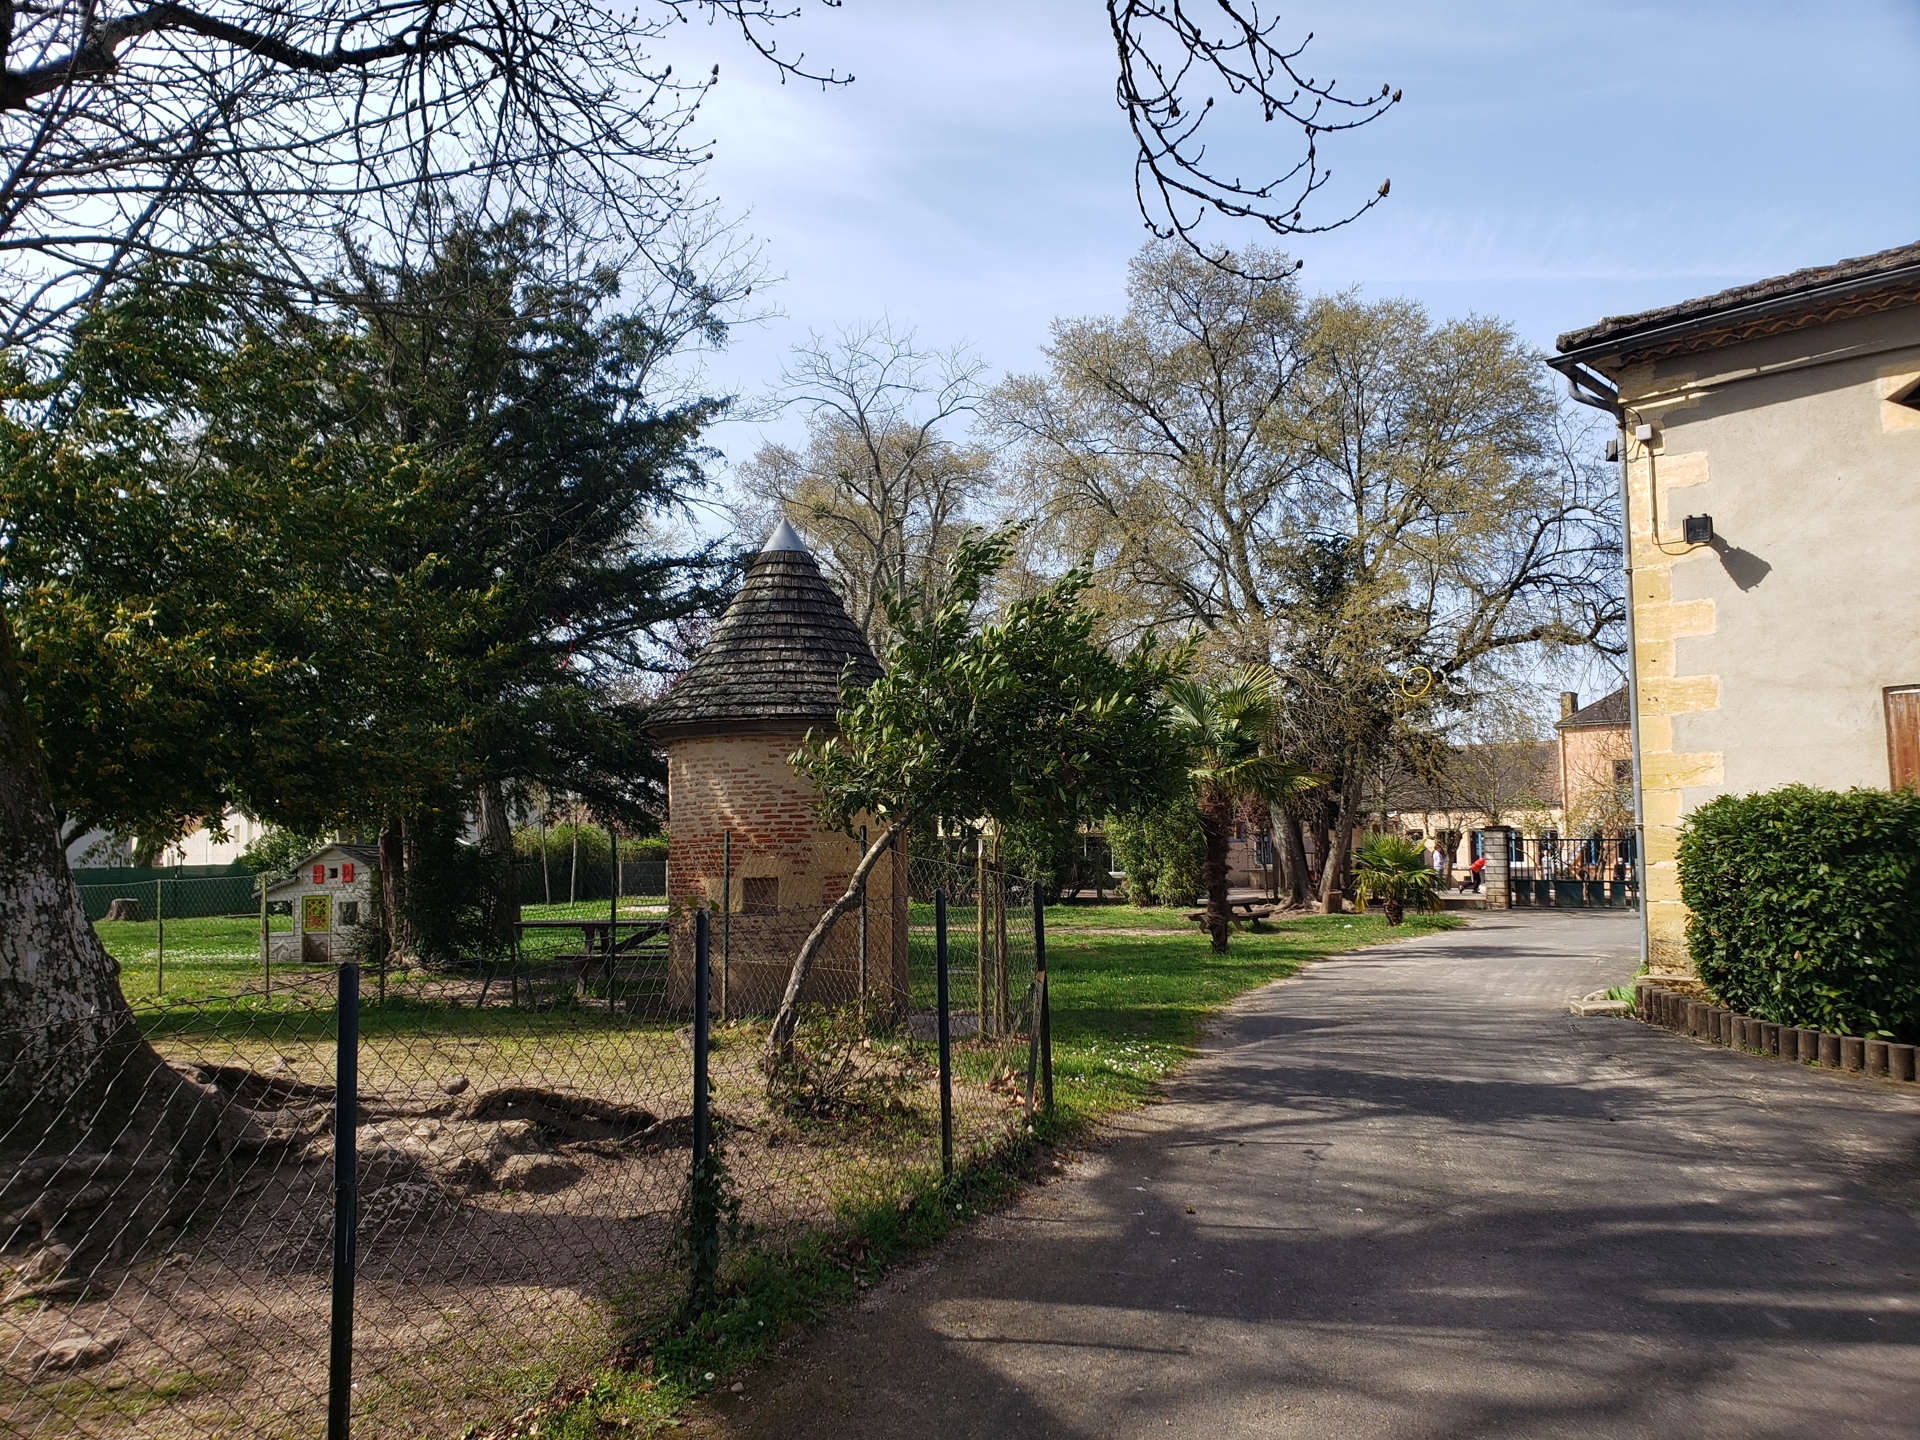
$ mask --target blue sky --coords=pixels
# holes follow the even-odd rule
[[[1920,239],[1920,0],[1575,5],[1554,0],[1481,0],[1443,5],[1402,0],[1351,0],[1284,7],[1284,26],[1314,33],[1310,70],[1367,88],[1403,86],[1406,102],[1369,131],[1328,143],[1337,183],[1362,196],[1391,176],[1391,199],[1346,230],[1292,241],[1307,287],[1417,297],[1437,313],[1502,315],[1542,349],[1566,328],[1783,271]],[[1113,100],[1112,50],[1094,0],[850,0],[838,11],[812,4],[782,42],[858,77],[844,90],[780,83],[725,34],[688,27],[688,61],[719,58],[724,68],[703,120],[716,145],[707,184],[761,241],[779,283],[764,293],[785,315],[742,330],[709,368],[712,384],[750,396],[775,382],[787,348],[809,331],[886,313],[934,346],[969,341],[997,371],[1036,369],[1053,318],[1120,309],[1126,262],[1144,236],[1132,202],[1129,140]],[[722,427],[716,438],[732,459],[745,459],[762,435],[794,433],[794,418]],[[1252,148],[1277,133],[1254,120],[1220,141]],[[1212,231],[1228,244],[1260,238],[1245,224]]]

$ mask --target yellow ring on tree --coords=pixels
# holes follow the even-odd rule
[[[1423,697],[1432,687],[1434,680],[1432,671],[1423,665],[1417,665],[1401,679],[1401,688],[1406,698],[1415,699]]]

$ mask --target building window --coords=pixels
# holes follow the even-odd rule
[[[1623,785],[1630,784],[1632,779],[1632,761],[1628,759],[1614,759],[1613,764],[1613,780],[1616,785]]]
[[[342,926],[356,926],[360,923],[359,910],[359,901],[343,901],[339,908],[339,921]]]
[[[776,914],[778,907],[778,890],[779,882],[777,877],[743,878],[743,914]]]
[[[1920,684],[1886,688],[1884,698],[1891,788],[1920,787]]]

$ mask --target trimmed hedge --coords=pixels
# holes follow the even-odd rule
[[[1793,786],[1756,795],[1719,797],[1691,813],[1678,842],[1681,891],[1690,911],[1686,939],[1698,974],[1726,1006],[1768,1021],[1846,1034],[1920,1040],[1920,793],[1856,789],[1843,793]]]

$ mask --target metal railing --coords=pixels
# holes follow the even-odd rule
[[[1550,834],[1528,836],[1514,833],[1508,876],[1514,906],[1592,908],[1637,908],[1640,901],[1633,835],[1566,837]]]

